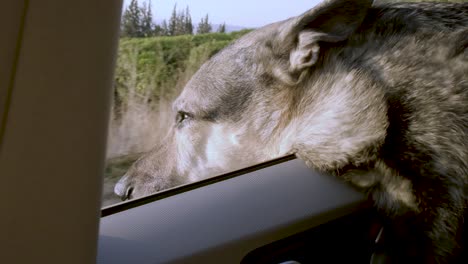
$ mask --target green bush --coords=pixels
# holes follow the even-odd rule
[[[144,94],[152,100],[168,99],[178,93],[181,87],[181,81],[187,80],[187,75],[193,74],[200,65],[210,57],[236,39],[250,31],[251,30],[244,30],[227,34],[225,33],[214,33],[194,35],[188,35],[169,37],[135,38],[121,38],[119,46],[115,81],[116,97],[116,101],[121,103],[126,101],[130,93]]]

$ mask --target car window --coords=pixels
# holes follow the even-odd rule
[[[108,206],[124,200],[137,198],[263,162],[289,153],[284,149],[291,149],[286,140],[273,142],[278,125],[287,122],[288,112],[274,104],[265,105],[252,91],[262,86],[275,87],[273,76],[280,70],[274,69],[268,74],[257,74],[262,65],[252,60],[260,49],[254,51],[250,48],[263,40],[265,47],[273,45],[271,39],[275,32],[266,30],[254,38],[249,38],[250,44],[240,43],[233,50],[228,47],[252,31],[268,24],[301,15],[322,1],[301,0],[286,4],[282,1],[250,1],[244,0],[225,2],[211,0],[197,1],[162,1],[125,0],[123,6],[114,84],[113,101],[109,126],[107,155],[102,206]],[[295,136],[295,130],[284,125],[282,138]],[[264,94],[264,99],[281,101],[280,96]],[[394,0],[380,0],[379,2],[398,2]],[[295,82],[286,78],[285,82]]]
[[[125,0],[123,5],[118,53],[115,74],[113,100],[108,136],[108,143],[102,206],[108,206],[122,201],[116,194],[115,189],[116,183],[125,175],[131,174],[136,176],[151,178],[153,174],[162,173],[155,167],[160,165],[157,159],[165,158],[165,163],[175,163],[173,150],[145,157],[147,153],[153,151],[165,141],[174,123],[191,117],[173,110],[173,103],[184,87],[201,65],[231,43],[256,28],[297,14],[311,7],[310,1],[302,1],[291,6],[284,6],[281,1],[263,1],[253,4],[258,7],[245,10],[245,5],[253,5],[245,1],[228,3],[213,1],[159,1]],[[190,179],[180,177],[145,194],[162,190],[204,178],[204,175],[189,175]],[[271,14],[261,17],[256,15],[256,9],[267,4]],[[208,177],[223,173],[218,170],[209,174],[210,168],[206,168]],[[243,167],[231,164],[223,172]],[[281,6],[283,12],[273,12],[273,6]],[[145,184],[150,185],[155,184],[150,180]],[[162,175],[168,179],[172,175]],[[206,97],[211,97],[207,92]],[[165,148],[176,148],[169,146]]]

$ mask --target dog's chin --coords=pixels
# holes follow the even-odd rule
[[[123,201],[126,201],[138,199],[143,198],[158,193],[163,189],[157,188],[155,189],[150,191],[148,190],[141,191],[131,190],[131,191],[127,193],[126,197],[121,197],[122,202]]]

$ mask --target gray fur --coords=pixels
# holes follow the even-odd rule
[[[117,184],[115,190],[118,195],[128,198],[141,196],[180,184],[197,180],[294,152],[311,167],[340,177],[367,192],[378,208],[387,217],[396,251],[392,253],[397,263],[413,261],[417,263],[451,263],[459,254],[462,247],[463,222],[468,198],[468,4],[417,3],[374,6],[367,0],[329,0],[299,16],[263,27],[248,34],[220,52],[201,67],[174,103],[174,112],[187,113],[185,120],[173,125],[164,143],[142,157]],[[130,197],[125,197],[129,188],[134,189]]]

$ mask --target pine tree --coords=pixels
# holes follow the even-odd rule
[[[142,35],[141,29],[140,27],[141,11],[136,0],[132,0],[130,4],[126,9],[122,17],[122,21],[121,26],[122,24],[121,35],[124,37],[141,37]]]
[[[181,35],[186,34],[185,29],[185,13],[179,11],[177,16],[176,31],[176,35]]]
[[[188,6],[186,7],[185,11],[178,11],[176,6],[175,4],[170,18],[169,20],[168,31],[168,35],[174,36],[188,34],[193,34],[193,26],[191,17],[190,12]]]
[[[186,8],[185,17],[184,26],[185,24],[185,33],[188,34],[192,35],[193,33],[193,28],[192,19],[190,13],[188,5]]]
[[[177,16],[176,5],[178,4],[175,4],[173,10],[172,14],[169,21],[168,30],[168,35],[174,36],[176,35],[177,27]]]
[[[143,6],[141,9],[142,16],[141,21],[141,30],[143,37],[149,37],[154,35],[154,27],[152,15],[151,6],[151,0],[147,3],[147,6]]]
[[[209,24],[209,19],[208,14],[204,17],[206,18],[202,18],[199,24],[198,23],[197,34],[201,34],[210,33],[212,29],[212,27],[210,23]]]
[[[224,23],[220,25],[218,29],[218,32],[221,33],[225,33],[226,31],[226,27],[225,23]]]
[[[163,20],[161,24],[161,30],[160,35],[162,36],[166,36],[170,35],[169,30],[169,28],[166,20]]]
[[[155,24],[153,30],[153,34],[151,35],[156,36],[162,36],[164,35],[163,32],[162,26]]]

